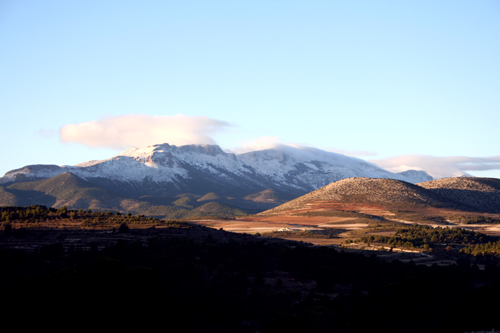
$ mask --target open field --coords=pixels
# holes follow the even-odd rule
[[[458,227],[483,233],[493,236],[500,236],[500,224],[470,224],[456,223],[449,218],[462,215],[473,216],[481,216],[486,215],[495,219],[500,219],[500,214],[486,214],[435,208],[431,207],[425,208],[420,207],[410,210],[398,211],[397,207],[389,207],[381,205],[335,203],[324,201],[305,203],[304,208],[292,209],[272,214],[259,214],[251,216],[238,217],[234,220],[201,220],[192,222],[198,224],[228,231],[251,234],[275,231],[285,228],[292,230],[324,230],[328,228],[342,229],[347,231],[354,230],[361,230],[368,234],[387,235],[391,234],[391,230],[409,224],[423,224],[435,227],[446,227],[453,228]],[[388,230],[376,230],[382,228]]]
[[[432,207],[401,207],[356,203],[339,203],[324,201],[306,202],[301,206],[268,214],[264,213],[251,216],[239,217],[234,220],[203,220],[191,222],[200,225],[232,232],[250,234],[255,234],[268,238],[278,238],[306,243],[319,246],[341,247],[344,251],[371,252],[383,259],[390,260],[398,259],[404,261],[412,261],[419,265],[445,265],[454,264],[459,256],[460,247],[434,244],[432,249],[393,246],[377,243],[372,244],[358,241],[364,237],[394,237],[398,229],[418,225],[424,225],[434,228],[461,228],[494,237],[500,237],[500,224],[490,224],[484,223],[470,224],[460,223],[464,218],[481,220],[486,216],[495,222],[500,218],[500,214],[487,214],[468,212]]]
[[[232,220],[193,220],[192,223],[223,230],[241,233],[247,233],[251,234],[275,231],[285,228],[293,230],[323,230],[327,228],[332,228],[348,230],[363,230],[372,234],[379,234],[391,233],[387,230],[383,231],[370,230],[376,226],[390,228],[400,227],[409,224],[423,224],[437,227],[462,228],[479,232],[494,236],[500,236],[500,225],[496,224],[464,224],[447,221],[443,223],[432,223],[431,219],[437,217],[443,219],[447,216],[458,213],[455,211],[442,211],[435,209],[424,211],[412,212],[416,215],[422,216],[420,221],[412,221],[399,218],[394,218],[396,214],[384,209],[364,209],[357,205],[348,209],[356,209],[351,212],[363,214],[367,216],[359,217],[318,216],[296,215],[305,212],[301,211],[293,211],[282,214],[263,216],[256,215],[252,216],[239,217]],[[331,214],[338,211],[330,210],[321,210],[326,215]],[[347,212],[343,210],[338,212],[341,214]],[[468,216],[473,213],[467,212]],[[496,214],[499,218],[500,214]]]

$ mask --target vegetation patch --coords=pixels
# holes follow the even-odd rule
[[[258,202],[277,202],[291,200],[295,197],[291,195],[271,189],[267,189],[262,191],[245,196],[243,199]]]
[[[280,238],[302,238],[327,239],[336,238],[340,233],[345,230],[333,229],[325,229],[323,230],[285,230],[269,232],[261,233],[261,236],[265,237]]]
[[[166,222],[153,217],[147,217],[143,215],[122,214],[119,212],[114,212],[110,211],[106,212],[94,212],[91,210],[69,210],[64,206],[58,209],[37,205],[33,205],[28,207],[20,207],[12,206],[0,207],[0,220],[4,230],[16,228],[70,227],[73,228],[92,229],[97,228],[101,229],[106,228],[111,229],[120,227],[122,224],[131,225],[142,225],[150,227],[157,226],[172,226],[172,221]]]
[[[397,229],[394,236],[380,236],[374,235],[366,236],[354,241],[346,241],[346,243],[359,242],[369,244],[373,243],[386,245],[392,248],[400,247],[409,248],[417,248],[429,250],[439,244],[464,246],[472,244],[479,244],[487,241],[491,239],[489,236],[469,230],[458,228],[443,228],[439,227],[435,228],[424,225],[412,225],[404,228]]]
[[[492,218],[487,216],[471,216],[460,215],[456,216],[452,216],[448,218],[451,222],[452,221],[456,223],[467,224],[498,224],[500,223],[500,219],[496,218]]]
[[[460,250],[461,253],[473,255],[478,256],[486,256],[491,255],[496,256],[500,256],[500,240],[495,242],[480,243],[473,245],[471,245]]]
[[[191,204],[193,200],[189,197],[185,196],[187,197],[182,197],[172,202],[175,206],[186,207],[184,208],[192,209],[194,206]]]

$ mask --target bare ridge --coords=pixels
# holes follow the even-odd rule
[[[315,201],[330,201],[352,203],[368,203],[388,205],[417,205],[439,207],[462,208],[458,203],[443,197],[422,187],[399,180],[374,178],[356,177],[337,181],[282,205],[262,213],[263,214],[270,214],[278,212],[282,210],[299,208],[305,206],[308,202]]]
[[[483,212],[500,213],[500,179],[492,178],[470,177],[453,177],[419,183],[418,185],[428,190],[441,196],[464,204]]]

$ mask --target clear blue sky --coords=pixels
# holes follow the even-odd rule
[[[2,122],[0,176],[9,170],[31,164],[75,164],[89,160],[109,158],[121,152],[105,140],[91,147],[85,139],[87,127],[78,127],[77,139],[66,139],[60,135],[68,125],[107,121],[104,127],[113,129],[122,116],[139,115],[144,119],[162,119],[162,125],[175,115],[186,115],[186,122],[164,127],[170,133],[174,125],[187,133],[206,131],[205,125],[190,126],[189,122],[198,120],[219,122],[207,136],[223,148],[235,151],[262,137],[271,137],[280,142],[299,144],[343,152],[373,161],[380,161],[386,167],[398,167],[410,161],[420,168],[436,166],[460,168],[472,175],[500,178],[500,1],[179,1],[27,1],[2,0],[0,4],[0,113]],[[137,130],[149,135],[147,121],[137,122]],[[413,154],[413,159],[401,157]]]

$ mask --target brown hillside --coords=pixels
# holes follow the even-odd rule
[[[265,202],[274,203],[285,202],[291,199],[292,198],[289,194],[276,191],[276,190],[271,189],[267,189],[262,191],[245,196],[243,199],[252,201],[257,202]]]
[[[9,206],[14,206],[18,203],[17,202],[16,196],[6,190],[4,187],[0,186],[0,206],[4,206],[2,205]]]
[[[196,200],[200,202],[204,201],[217,200],[221,198],[216,194],[212,192],[210,192],[200,198]]]
[[[492,178],[468,177],[452,177],[420,183],[418,185],[435,193],[444,197],[467,205],[483,212],[500,213],[500,179]]]
[[[361,177],[344,179],[330,184],[275,208],[260,214],[270,214],[279,212],[283,210],[303,208],[308,202],[317,201],[330,201],[342,203],[361,203],[380,204],[388,206],[424,206],[439,207],[460,208],[458,204],[450,200],[443,198],[437,194],[419,186],[397,180],[389,179],[385,179],[365,178]]]

